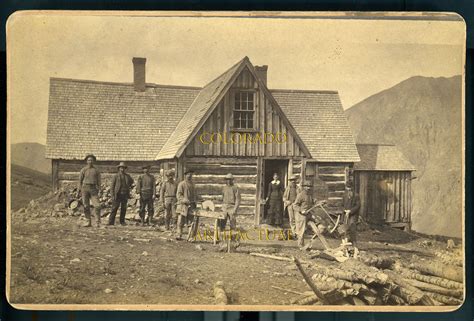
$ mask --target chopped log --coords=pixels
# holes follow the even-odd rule
[[[394,305],[406,305],[406,302],[399,296],[392,293],[389,298],[388,303]]]
[[[381,269],[390,269],[394,263],[395,262],[392,258],[375,255],[366,254],[361,256],[360,260],[366,264],[367,265],[375,267]]]
[[[224,283],[221,281],[217,281],[214,286],[213,290],[217,305],[227,305],[228,303],[228,298],[226,293],[224,289]]]
[[[439,294],[451,297],[462,298],[463,296],[463,291],[458,289],[448,289],[435,285],[428,283],[427,283],[413,279],[407,279],[407,282],[412,285],[420,289],[421,290]]]
[[[311,305],[319,301],[318,297],[315,295],[312,295],[308,296],[304,296],[290,302],[293,304],[298,305]]]
[[[404,299],[408,304],[413,305],[434,305],[433,301],[420,290],[417,288],[411,285],[403,278],[393,271],[385,270],[385,272],[390,278],[398,287],[393,292]]]
[[[355,274],[356,278],[351,281],[358,281],[367,284],[379,284],[383,285],[387,283],[388,277],[384,272],[374,267],[367,266],[366,264],[356,259],[352,258],[340,264],[339,267],[347,271],[351,271],[351,273]]]
[[[434,276],[430,276],[424,275],[412,270],[404,268],[400,266],[396,266],[396,271],[400,273],[403,277],[413,279],[427,283],[440,286],[441,287],[449,289],[463,289],[463,284],[458,282]]]
[[[425,292],[427,296],[438,302],[446,305],[457,306],[461,304],[462,302],[463,301],[452,297],[447,296],[436,293],[429,292]]]
[[[267,254],[251,252],[252,253],[248,253],[252,256],[267,258],[282,261],[288,261],[293,262],[293,260],[287,257],[278,256]]]
[[[457,267],[452,266],[434,262],[430,264],[416,263],[410,264],[410,268],[415,269],[425,274],[436,276],[447,279],[462,283],[464,278],[463,277],[463,270]]]
[[[318,298],[323,304],[330,304],[331,302],[325,298],[324,294],[317,288],[310,278],[303,269],[301,265],[301,264],[297,258],[293,257],[293,260],[303,277],[305,281]]]
[[[322,291],[332,289],[354,289],[357,293],[361,292],[369,292],[369,290],[365,284],[352,282],[344,280],[339,280],[332,277],[317,273],[312,276],[313,281],[317,282],[317,285]]]
[[[435,252],[435,256],[441,260],[444,264],[453,265],[455,265],[459,267],[463,267],[463,264],[462,253],[456,253],[445,251],[437,251],[439,252]]]

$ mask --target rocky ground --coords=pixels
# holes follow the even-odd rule
[[[251,240],[242,241],[240,246],[229,253],[223,248],[207,240],[191,242],[176,241],[169,232],[163,231],[159,226],[147,227],[137,226],[129,219],[129,225],[104,228],[83,228],[84,219],[79,216],[66,215],[61,217],[50,215],[51,211],[39,212],[30,209],[14,212],[12,218],[11,261],[11,282],[10,303],[77,304],[216,304],[213,288],[216,282],[223,281],[230,304],[253,305],[289,305],[309,289],[293,262],[252,256],[248,253],[261,253],[284,257],[295,256],[303,262],[303,267],[309,274],[321,267],[333,267],[338,263],[316,256],[322,248],[320,241],[313,242],[313,251],[300,251],[293,240]],[[400,261],[407,265],[413,262],[431,262],[435,257],[435,253],[446,249],[446,243],[387,228],[372,229],[361,227],[360,245],[361,255],[376,255]],[[331,247],[337,247],[341,241],[336,238],[327,238]],[[251,226],[245,226],[254,235],[259,235]],[[200,229],[204,230],[209,222],[204,221]]]

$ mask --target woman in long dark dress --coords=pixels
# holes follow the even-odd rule
[[[267,198],[266,199],[269,205],[268,209],[267,214],[269,218],[269,224],[272,225],[281,226],[283,222],[283,186],[281,182],[277,173],[274,173],[273,180],[269,183],[268,190]]]

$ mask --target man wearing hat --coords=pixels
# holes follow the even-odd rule
[[[96,220],[97,226],[100,226],[100,204],[98,195],[100,190],[101,182],[101,176],[99,170],[92,165],[96,160],[95,156],[91,154],[87,154],[85,158],[87,166],[81,169],[80,173],[79,184],[79,191],[82,195],[82,200],[84,207],[84,212],[87,222],[84,226],[88,227],[92,226],[91,221],[91,215],[90,211],[91,203],[94,208],[96,216]]]
[[[290,226],[293,236],[297,235],[296,234],[295,216],[293,207],[293,203],[295,202],[297,194],[298,194],[298,190],[296,182],[297,180],[297,175],[292,175],[289,180],[290,181],[283,195],[284,209],[287,209],[288,213]]]
[[[132,178],[129,174],[125,172],[127,166],[124,162],[120,162],[117,166],[118,172],[112,179],[111,183],[112,205],[112,209],[111,213],[109,217],[109,225],[114,225],[115,221],[115,217],[118,209],[120,206],[120,225],[126,225],[125,221],[125,217],[126,213],[128,200],[130,196],[130,189],[134,182]]]
[[[228,173],[225,177],[226,184],[223,188],[222,194],[223,200],[222,210],[226,218],[219,221],[221,233],[225,229],[228,218],[231,231],[235,231],[236,227],[236,214],[240,204],[241,199],[240,194],[238,187],[234,183],[234,178],[232,174]]]
[[[357,248],[356,244],[357,240],[357,224],[359,216],[359,212],[361,204],[359,195],[352,190],[353,185],[351,181],[346,184],[346,188],[343,197],[343,203],[344,213],[347,218],[348,238],[352,245]]]
[[[155,181],[155,177],[149,173],[150,168],[149,164],[142,167],[144,173],[137,178],[136,192],[140,195],[140,205],[139,214],[143,225],[145,222],[145,209],[148,213],[146,220],[146,224],[151,224],[154,214],[154,202],[156,191]]]
[[[168,231],[170,228],[171,219],[173,219],[173,225],[175,226],[177,225],[176,208],[176,198],[177,186],[174,180],[174,171],[170,170],[166,171],[167,180],[162,183],[160,191],[160,200],[165,210],[165,227]]]
[[[185,177],[183,181],[178,184],[176,196],[177,196],[177,206],[176,211],[178,215],[177,232],[176,239],[181,241],[182,232],[185,222],[190,222],[193,218],[193,212],[196,208],[197,197],[194,184],[192,178],[194,171],[189,169],[184,172]]]
[[[312,196],[311,190],[312,188],[312,184],[309,180],[303,183],[303,188],[297,196],[293,204],[293,208],[295,213],[295,227],[298,240],[298,246],[303,247],[304,245],[304,235],[306,228],[307,223],[311,216],[311,215],[308,211],[314,205],[315,201]]]

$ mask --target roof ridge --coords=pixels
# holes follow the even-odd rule
[[[272,92],[278,92],[303,93],[321,93],[334,94],[338,94],[338,91],[336,90],[312,90],[294,89],[269,89],[271,93]]]
[[[68,78],[54,77],[50,77],[50,80],[62,81],[71,82],[87,83],[100,84],[114,85],[123,86],[133,86],[133,83],[129,82],[118,82],[104,81],[96,80],[78,79]],[[168,85],[152,83],[146,83],[147,88],[148,87],[157,88],[172,88],[189,89],[193,89],[200,90],[204,87],[191,86],[177,85]]]
[[[201,88],[204,88],[211,84],[217,80],[222,76],[228,72],[230,70],[238,65],[239,65],[244,61],[250,59],[246,56],[240,60],[236,63],[231,66],[232,67],[227,68],[224,72],[220,74],[205,85]]]

